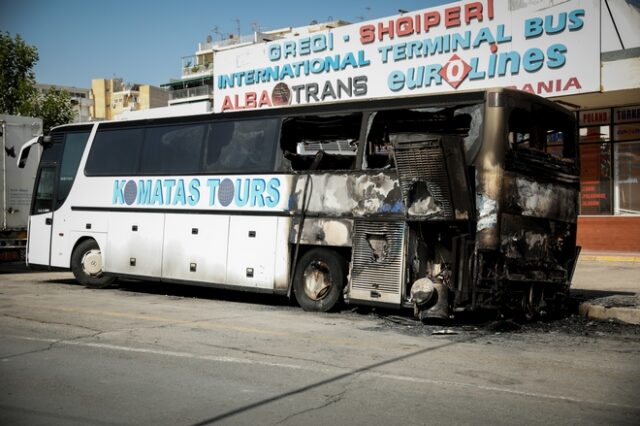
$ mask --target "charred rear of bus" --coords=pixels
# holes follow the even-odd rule
[[[478,219],[474,268],[474,280],[475,306],[514,310],[529,316],[560,308],[567,297],[579,250],[576,246],[576,231],[579,189],[579,169],[573,116],[558,106],[522,94],[497,92],[488,95],[486,119],[503,125],[491,126],[494,132],[485,132],[485,143],[476,163],[478,179],[477,208]],[[498,141],[496,147],[492,147],[492,141]]]
[[[514,310],[530,316],[560,305],[567,294],[577,255],[575,242],[578,193],[578,175],[572,115],[549,102],[526,94],[506,90],[487,93],[479,102],[459,102],[452,96],[449,102],[367,112],[338,114],[315,121],[310,117],[294,118],[283,124],[283,144],[297,153],[288,156],[298,176],[293,199],[294,223],[290,241],[296,252],[304,253],[319,245],[335,251],[350,264],[344,295],[347,302],[380,306],[412,308],[417,318],[447,318],[457,312],[481,309]],[[298,129],[313,127],[311,134]],[[333,145],[333,150],[321,149]]]

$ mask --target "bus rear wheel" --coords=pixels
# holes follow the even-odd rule
[[[103,272],[102,256],[99,246],[95,240],[85,240],[78,245],[73,252],[71,259],[71,269],[76,279],[81,284],[93,288],[105,288],[114,282],[114,278],[109,276],[105,276]]]
[[[341,299],[346,276],[347,265],[345,260],[337,252],[322,248],[313,248],[303,255],[297,264],[294,279],[293,288],[296,299],[303,310],[310,311],[327,312],[334,308]]]

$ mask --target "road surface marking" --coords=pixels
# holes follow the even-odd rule
[[[62,345],[82,347],[165,356],[215,362],[265,366],[324,373],[329,374],[342,373],[351,370],[350,368],[322,368],[285,363],[279,363],[232,357],[197,354],[193,353],[142,348],[137,348],[101,343],[85,342],[74,340],[64,340],[11,335],[6,335],[2,337],[53,344],[58,346]],[[527,397],[584,404],[589,404],[627,409],[637,411],[639,407],[623,404],[598,400],[591,400],[559,395],[521,391],[502,387],[488,386],[470,383],[438,380],[368,371],[356,373],[359,375],[387,380],[443,386],[468,388]]]

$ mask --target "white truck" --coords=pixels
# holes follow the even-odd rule
[[[17,161],[21,147],[29,140],[41,134],[43,129],[41,118],[6,115],[0,115],[0,136],[2,140],[2,160],[0,164],[0,186],[2,190],[0,197],[0,262],[18,261],[24,259],[27,236],[27,231],[29,212],[34,184],[39,160],[40,152],[32,152],[23,168],[18,168]]]

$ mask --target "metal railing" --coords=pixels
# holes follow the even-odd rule
[[[212,86],[208,85],[201,86],[174,90],[169,91],[169,100],[181,99],[199,96],[203,96],[212,95]]]
[[[213,63],[208,63],[206,64],[201,64],[187,65],[183,66],[182,72],[182,76],[189,76],[197,74],[206,73],[212,73],[213,69]]]

